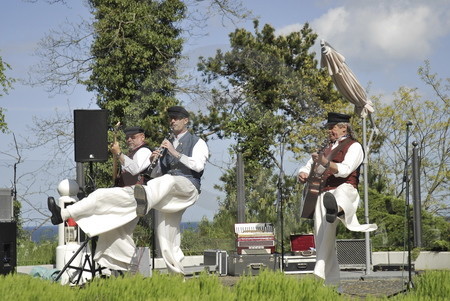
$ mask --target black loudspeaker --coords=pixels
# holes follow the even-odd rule
[[[75,159],[76,162],[97,162],[106,161],[108,158],[108,145],[107,140],[108,122],[107,124],[108,116],[108,110],[74,110],[74,115]]]
[[[11,221],[9,222],[0,222],[0,274],[5,275],[14,272],[17,265],[17,253],[16,249],[17,239],[16,241],[17,233],[17,227],[15,221]]]

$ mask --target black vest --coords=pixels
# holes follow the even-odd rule
[[[178,159],[174,157],[167,151],[160,161],[162,174],[168,174],[180,176],[183,176],[189,179],[197,189],[200,193],[201,177],[204,171],[198,172],[190,169],[183,164]],[[177,152],[181,153],[191,158],[192,154],[193,148],[199,139],[198,137],[193,135],[189,132],[188,132],[179,140],[179,144],[176,148]]]
[[[122,171],[119,175],[116,180],[115,186],[117,187],[121,187],[130,186],[137,184],[143,184],[146,182],[141,174],[145,171],[142,171],[136,175],[132,175],[132,174],[126,171]],[[135,154],[139,149],[143,148],[147,148],[151,150],[151,149],[148,145],[144,143],[139,147],[131,151],[127,154],[128,157],[132,159]]]

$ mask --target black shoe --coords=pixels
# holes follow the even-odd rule
[[[142,217],[146,215],[147,214],[147,210],[148,204],[147,195],[145,189],[142,185],[138,184],[136,184],[134,188],[134,195],[137,205],[136,209],[136,213],[138,217]]]
[[[53,197],[48,197],[48,208],[52,214],[51,219],[51,221],[53,225],[57,225],[63,223],[63,220],[61,214],[61,209],[56,203]]]
[[[333,194],[329,192],[326,192],[323,197],[323,204],[326,210],[326,221],[330,223],[334,223],[336,219],[338,211],[338,207],[336,201],[336,200]]]

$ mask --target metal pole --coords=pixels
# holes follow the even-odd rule
[[[244,172],[244,165],[241,152],[238,148],[237,157],[236,169],[237,183],[237,223],[245,223],[245,195]]]
[[[365,223],[369,225],[369,208],[368,204],[369,200],[368,195],[368,155],[369,157],[368,151],[366,133],[367,135],[366,121],[366,117],[362,118],[363,126],[363,147],[365,155],[363,161],[363,171],[364,193],[364,205]],[[371,259],[370,241],[370,237],[369,232],[365,232],[365,238],[366,260],[366,275],[369,275],[371,272],[371,264],[370,257]]]
[[[411,219],[410,215],[409,188],[408,168],[409,152],[409,129],[413,122],[408,121],[406,125],[406,140],[405,163],[404,175],[405,189],[405,197],[406,217],[407,235],[406,240],[407,238],[408,254],[408,275],[409,279],[408,284],[408,288],[413,288],[414,286],[412,280],[412,275],[411,266],[412,268],[411,259],[411,226],[410,219]]]
[[[414,221],[414,239],[415,247],[422,247],[422,235],[421,212],[421,207],[420,184],[420,167],[418,151],[418,144],[415,140],[413,143],[414,149],[413,147],[412,168],[412,181],[413,187],[412,191],[413,197]]]
[[[285,185],[284,178],[285,177],[283,165],[286,139],[287,136],[291,130],[289,127],[283,134],[281,138],[280,151],[280,170],[278,182],[277,186],[278,186],[277,200],[280,207],[280,220],[281,242],[281,264],[280,268],[282,273],[284,270],[284,252],[285,254],[284,247],[284,210],[283,206],[284,200],[283,189]]]
[[[80,190],[84,191],[85,187],[85,179],[84,170],[84,166],[82,162],[76,162],[76,180],[79,186]]]

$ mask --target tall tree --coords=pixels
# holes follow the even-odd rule
[[[45,86],[50,94],[70,94],[77,84],[86,84],[95,95],[100,107],[112,110],[111,126],[119,120],[124,124],[140,124],[149,130],[151,143],[155,145],[159,144],[168,131],[163,113],[158,121],[156,114],[174,102],[175,66],[180,57],[182,44],[189,37],[200,37],[203,33],[205,21],[212,16],[220,15],[238,21],[249,12],[241,6],[240,0],[176,1],[129,0],[131,1],[98,0],[85,1],[93,16],[74,22],[67,22],[52,30],[41,40],[37,54],[40,58],[40,63],[32,68],[32,77],[29,84]],[[44,163],[43,170],[55,172],[61,165],[61,161],[70,163],[57,178],[73,178],[74,166],[72,153],[73,147],[73,121],[70,102],[66,113],[56,112],[56,117],[49,120],[36,116],[30,129],[30,136],[24,144],[29,148],[49,148],[49,161]],[[95,173],[97,180],[96,187],[111,186],[111,162],[101,165],[97,163]],[[28,191],[21,196],[26,201],[27,195],[33,193],[45,195],[58,184],[53,173],[46,185],[41,185],[38,191]],[[70,5],[64,0],[29,0],[29,2],[46,2],[52,5]],[[45,216],[38,223],[45,222],[45,217],[48,211],[32,207],[40,215]],[[58,168],[51,168],[49,164],[57,164]],[[143,120],[147,113],[151,115]]]
[[[161,129],[167,127],[165,120],[160,117],[167,107],[177,103],[174,94],[176,72],[175,65],[181,54],[183,41],[180,35],[182,30],[177,25],[184,18],[185,7],[182,1],[177,0],[155,1],[138,1],[118,0],[112,1],[90,0],[95,20],[94,25],[94,41],[91,48],[92,61],[92,72],[88,80],[84,82],[88,90],[96,92],[97,102],[100,108],[109,110],[112,120],[117,120],[126,123],[145,125],[153,133],[159,133],[153,129]],[[154,135],[161,140],[161,136]]]
[[[378,174],[385,175],[390,181],[391,192],[400,197],[405,187],[403,178],[406,160],[408,160],[407,173],[411,178],[411,169],[413,142],[417,142],[417,147],[420,159],[420,186],[423,208],[433,213],[448,215],[449,205],[450,151],[448,134],[450,130],[450,115],[448,89],[449,85],[442,85],[442,80],[438,78],[436,74],[431,73],[429,62],[419,69],[419,76],[427,83],[434,93],[434,97],[426,98],[416,89],[403,87],[398,90],[392,103],[386,104],[380,103],[376,121],[380,126],[383,142],[379,153],[374,157],[372,166]],[[410,129],[409,145],[405,145],[406,141],[406,127],[408,122],[412,122]],[[410,156],[406,159],[406,150],[408,146]]]
[[[299,214],[298,197],[293,190],[296,180],[285,176],[278,172],[285,149],[296,157],[317,147],[317,142],[324,138],[318,129],[322,124],[325,110],[337,105],[347,107],[333,87],[331,79],[325,71],[318,68],[314,53],[309,51],[317,37],[306,23],[299,32],[294,32],[286,36],[276,36],[273,26],[265,25],[260,32],[258,21],[254,21],[254,34],[242,28],[230,34],[231,51],[225,52],[218,50],[214,58],[202,58],[198,68],[203,74],[204,82],[211,86],[212,99],[208,105],[208,114],[199,115],[194,125],[203,132],[208,132],[220,138],[234,138],[238,147],[242,152],[245,164],[246,213],[248,221],[271,222],[277,221],[277,213],[273,204],[280,192],[284,197],[283,201],[289,215],[284,216],[293,222]],[[224,216],[228,216],[230,225],[235,222],[236,202],[235,170],[231,169],[221,179],[225,183],[222,188],[227,193],[220,212],[214,219],[218,221]],[[230,150],[233,156],[236,151],[233,146]]]

